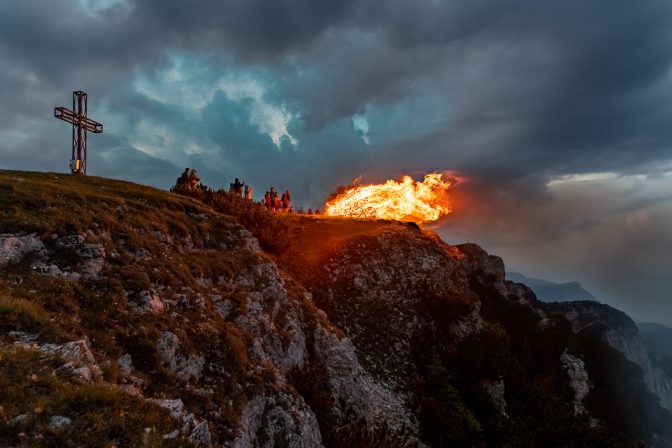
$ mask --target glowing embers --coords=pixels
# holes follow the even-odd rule
[[[343,216],[359,218],[374,218],[413,221],[419,223],[435,221],[451,212],[451,207],[448,195],[448,190],[455,182],[451,179],[444,179],[442,173],[431,173],[426,175],[422,182],[417,182],[408,176],[404,176],[400,182],[389,180],[384,183],[364,186],[354,185],[350,187],[342,187],[330,197],[325,205],[325,215],[332,216]]]

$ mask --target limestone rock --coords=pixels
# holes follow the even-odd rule
[[[483,328],[484,322],[480,314],[481,302],[475,301],[471,306],[471,311],[459,319],[451,323],[449,327],[450,333],[461,339],[479,331]]]
[[[175,419],[179,419],[183,417],[185,413],[184,409],[184,405],[181,399],[157,399],[151,398],[147,400],[168,411],[171,417]]]
[[[505,280],[505,268],[502,258],[494,255],[490,255],[478,245],[471,243],[467,243],[456,246],[465,257],[463,262],[470,272],[479,272],[488,277],[491,282],[502,285]]]
[[[503,379],[496,380],[498,381],[492,380],[483,381],[483,385],[491,399],[493,405],[498,412],[501,417],[505,418],[509,417],[506,410],[507,404],[505,398],[505,385]]]
[[[591,385],[588,374],[585,369],[585,364],[583,360],[571,354],[566,349],[561,356],[560,360],[567,372],[567,374],[570,380],[570,386],[574,392],[575,413],[579,414],[585,412],[582,402],[584,398],[588,395],[592,386]]]
[[[214,297],[214,296],[210,298],[215,303],[215,307],[218,313],[223,319],[227,319],[231,313],[234,307],[232,302],[228,299],[224,299],[220,296]]]
[[[93,375],[89,367],[83,366],[84,367],[75,368],[72,370],[73,374],[77,376],[86,382],[92,381],[93,377]]]
[[[672,410],[672,378],[668,377],[664,372],[653,364],[643,343],[636,331],[626,331],[622,328],[611,328],[605,332],[605,338],[610,345],[624,354],[628,360],[638,365],[642,371],[644,381],[648,389],[659,398],[661,407]]]
[[[69,235],[56,239],[55,244],[56,248],[61,249],[68,249],[74,251],[80,259],[76,271],[72,274],[78,274],[85,277],[97,277],[103,269],[105,256],[105,251],[103,245],[99,243],[87,243],[83,235],[79,234],[77,235]]]
[[[76,280],[82,277],[97,277],[104,267],[105,251],[101,243],[86,243],[84,235],[70,235],[62,237],[58,237],[47,247],[42,240],[35,235],[15,234],[0,234],[0,265],[18,262],[29,254],[35,254],[36,258],[32,265],[33,270],[42,274],[46,275],[63,277]],[[76,265],[64,270],[57,265],[54,260],[56,256],[55,251],[61,251],[66,250],[74,253],[77,257]]]
[[[211,446],[212,441],[211,436],[209,430],[208,421],[203,421],[195,427],[188,438],[198,446]]]
[[[9,424],[12,426],[18,426],[20,427],[28,425],[33,419],[34,418],[30,415],[26,414],[21,414],[9,420]]]
[[[332,411],[336,418],[343,422],[347,414],[352,414],[372,425],[377,421],[383,421],[392,429],[399,430],[404,427],[413,427],[412,417],[408,415],[403,400],[382,384],[376,382],[360,365],[351,340],[345,337],[341,338],[321,327],[317,327],[314,333],[315,346],[314,348],[317,359],[326,367],[328,376],[328,386],[335,405]]]
[[[39,346],[39,349],[46,354],[60,356],[71,362],[59,368],[65,370],[71,370],[73,373],[87,381],[93,379],[97,380],[102,378],[102,371],[98,365],[94,356],[84,339],[61,344],[46,343]]]
[[[258,264],[251,266],[243,273],[236,278],[237,285],[246,295],[246,300],[241,314],[235,319],[235,323],[253,337],[253,344],[250,350],[250,356],[260,364],[271,362],[278,366],[282,371],[287,371],[292,368],[302,366],[307,355],[305,333],[303,332],[299,313],[289,301],[283,282],[277,267],[274,263],[260,261]],[[277,329],[281,325],[282,335]]]
[[[181,340],[172,332],[164,332],[158,340],[156,346],[163,366],[167,368],[181,379],[187,381],[192,379],[197,381],[200,377],[205,363],[205,357],[191,354],[185,356],[180,353]]]
[[[276,396],[267,394],[256,396],[248,402],[241,416],[239,434],[232,444],[232,448],[248,448],[255,447],[272,448],[276,440],[282,447],[295,448],[322,447],[322,440],[317,420],[314,414],[301,398],[281,393]]]
[[[177,365],[177,360],[176,353],[180,345],[180,340],[173,332],[164,332],[158,340],[156,345],[161,361],[170,368],[174,370]]]
[[[40,350],[48,354],[54,354],[59,355],[65,358],[85,365],[94,364],[96,361],[85,340],[79,340],[61,344],[54,344],[48,343],[40,346]]]
[[[154,291],[144,290],[139,293],[139,305],[133,309],[140,314],[146,313],[150,313],[157,314],[163,312],[166,308],[164,303],[161,299],[159,295]]]
[[[117,359],[117,364],[120,369],[125,375],[129,375],[132,373],[133,367],[132,358],[130,354],[125,354]]]
[[[38,335],[30,333],[17,331],[8,331],[8,336],[13,339],[19,343],[26,344],[30,344],[36,342],[38,339]]]
[[[180,434],[180,430],[178,429],[163,435],[162,437],[164,440],[168,440],[177,438]]]
[[[0,234],[0,265],[18,262],[30,253],[36,253],[40,254],[45,252],[45,246],[41,239],[35,235],[7,234]]]
[[[658,397],[661,407],[672,410],[672,379],[653,364],[639,335],[636,325],[626,314],[607,305],[589,301],[578,301],[549,304],[548,306],[555,310],[561,311],[570,322],[574,332],[579,332],[586,328],[590,328],[601,332],[603,338],[610,346],[619,351],[630,361],[638,365],[642,372],[644,382],[648,390]]]
[[[55,415],[57,416],[52,416],[50,420],[48,425],[50,429],[58,430],[63,429],[69,427],[72,423],[71,419],[67,417],[63,416]]]
[[[549,318],[526,286],[506,281],[503,261],[472,244],[451,248],[430,232],[408,229],[408,225],[382,222],[356,224],[362,231],[352,238],[350,224],[343,236],[319,248],[321,257],[307,268],[264,253],[250,232],[223,215],[212,213],[193,200],[181,198],[169,216],[181,220],[173,226],[152,212],[159,222],[138,226],[136,220],[121,220],[112,237],[99,230],[73,235],[57,236],[44,242],[34,235],[0,235],[0,267],[30,257],[32,272],[20,273],[27,280],[3,279],[16,289],[32,287],[34,272],[75,280],[101,276],[103,281],[85,282],[75,288],[91,288],[92,297],[111,307],[101,310],[112,315],[109,336],[117,339],[108,350],[101,337],[96,356],[110,365],[116,361],[122,374],[115,386],[142,399],[143,379],[147,382],[146,393],[170,393],[172,398],[147,399],[166,410],[174,421],[164,431],[164,439],[184,438],[202,446],[257,447],[318,447],[335,437],[377,437],[389,446],[423,446],[420,433],[427,421],[421,403],[432,391],[422,365],[429,348],[440,353],[440,363],[448,363],[465,348],[490,346],[489,340],[480,341],[477,333],[497,326],[497,301],[503,298],[511,308],[529,307],[543,319]],[[527,410],[510,405],[519,391],[505,388],[504,379],[512,374],[495,356],[485,379],[465,376],[454,388],[468,382],[469,392],[487,393],[493,406],[484,403],[488,418],[480,422],[489,426],[492,410],[499,414],[493,425],[511,423]],[[10,339],[67,360],[56,372],[71,375],[81,381],[93,381],[101,377],[96,359],[84,340],[63,344],[39,344],[37,335],[15,332]],[[641,367],[649,386],[663,399],[667,382],[655,369],[646,370],[646,361],[632,336],[607,322],[603,337]],[[562,364],[572,389],[577,412],[583,412],[583,401],[592,388],[583,360],[566,351],[554,361],[553,374]],[[136,202],[143,208],[156,207],[163,201],[148,201],[140,196],[117,208],[119,214],[131,215]],[[579,330],[592,324],[587,311],[577,310],[572,323]],[[153,348],[146,338],[154,339],[159,362],[174,375],[157,377]],[[78,331],[92,324],[80,312],[65,330]],[[125,316],[123,289],[127,289],[135,315]],[[4,420],[30,426],[34,417],[26,415]],[[139,278],[113,279],[120,271],[135,271]],[[198,401],[198,417],[184,406]],[[64,428],[73,423],[60,419],[51,426]],[[465,400],[465,406],[482,406],[480,400]],[[487,321],[481,317],[481,297],[487,314]],[[146,429],[145,444],[152,442]],[[104,246],[112,252],[107,261]]]

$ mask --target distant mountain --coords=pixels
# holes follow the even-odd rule
[[[653,362],[669,376],[672,377],[672,328],[658,323],[638,323],[637,326],[639,330],[640,338],[643,342]]]
[[[594,301],[598,301],[589,291],[585,290],[579,282],[575,281],[564,283],[555,283],[540,279],[531,278],[519,273],[511,272],[507,272],[507,279],[518,283],[522,283],[531,288],[539,300],[546,302],[556,302],[589,300]]]

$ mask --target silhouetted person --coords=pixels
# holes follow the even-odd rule
[[[281,199],[281,200],[283,211],[288,211],[289,207],[289,201],[287,192],[286,192],[282,194]]]
[[[235,178],[234,182],[230,184],[232,192],[242,197],[243,195],[243,187],[245,183],[240,181],[238,178]]]
[[[184,172],[181,175],[176,182],[177,185],[189,188],[195,188],[200,182],[200,177],[195,169],[185,168]]]

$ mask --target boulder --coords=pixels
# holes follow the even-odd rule
[[[45,247],[41,239],[35,235],[7,234],[0,234],[0,266],[9,263],[15,263],[21,260],[27,255],[31,253],[41,253],[45,252]]]
[[[203,421],[195,427],[189,436],[189,439],[198,446],[211,446],[212,439],[209,430],[208,421]]]
[[[64,429],[70,426],[72,422],[70,418],[63,416],[55,415],[57,416],[52,416],[50,420],[48,425],[50,429],[57,430]]]
[[[200,379],[205,363],[205,359],[203,356],[191,354],[185,356],[181,354],[179,350],[181,342],[177,336],[171,332],[164,332],[159,338],[156,345],[162,365],[175,374],[182,380],[187,381],[192,379],[197,381]]]

